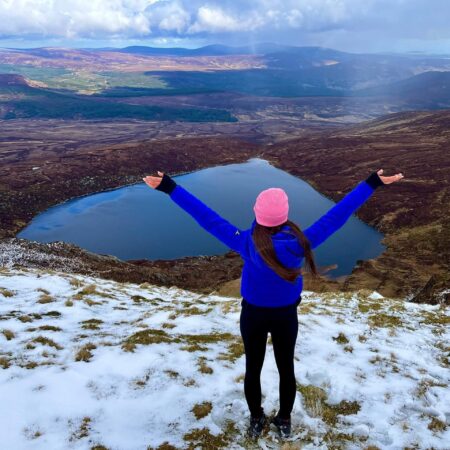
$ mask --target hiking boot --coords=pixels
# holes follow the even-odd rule
[[[255,417],[251,416],[250,419],[250,424],[247,431],[248,436],[252,438],[258,438],[261,434],[266,424],[267,417],[265,416],[264,411],[260,417]]]
[[[276,414],[276,416],[272,418],[271,423],[273,423],[276,427],[281,438],[285,439],[290,437],[291,433],[291,422],[290,418],[288,419],[283,419],[279,417]]]

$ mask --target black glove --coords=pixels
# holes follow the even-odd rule
[[[371,187],[371,188],[375,190],[377,187],[385,185],[381,179],[377,173],[378,172],[374,172],[365,180]]]
[[[172,192],[175,188],[177,184],[171,177],[164,173],[164,174],[160,183],[155,189],[159,190],[168,194],[171,194]]]

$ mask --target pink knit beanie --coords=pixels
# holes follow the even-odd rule
[[[263,191],[258,195],[253,209],[255,213],[257,223],[264,226],[275,226],[284,223],[288,218],[289,205],[288,202],[288,197],[285,191],[280,188],[270,188]]]

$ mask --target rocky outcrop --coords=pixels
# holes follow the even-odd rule
[[[425,303],[438,304],[443,305],[450,306],[450,276],[447,272],[447,274],[435,275],[431,276],[426,284],[411,300],[412,302],[419,303]]]

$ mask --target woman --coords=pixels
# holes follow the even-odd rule
[[[301,266],[304,258],[309,270],[313,275],[317,274],[312,251],[342,226],[350,217],[372,194],[377,187],[395,182],[403,178],[402,173],[387,177],[383,176],[383,170],[379,170],[360,183],[316,222],[302,232],[296,224],[288,219],[289,203],[285,191],[279,188],[269,188],[258,194],[254,207],[255,218],[249,230],[242,230],[234,226],[219,215],[164,173],[158,171],[158,176],[148,176],[142,179],[147,185],[170,195],[171,199],[188,213],[205,229],[232,249],[239,253],[244,261],[241,284],[242,306],[240,318],[240,329],[246,354],[246,370],[244,382],[244,390],[250,413],[250,424],[247,433],[252,437],[258,437],[266,425],[267,419],[261,404],[261,392],[260,377],[265,355],[268,331],[271,335],[275,358],[280,378],[279,390],[280,402],[279,412],[271,419],[283,439],[289,437],[291,432],[290,417],[296,394],[296,381],[294,371],[294,352],[298,331],[297,305],[301,302],[302,282]]]

